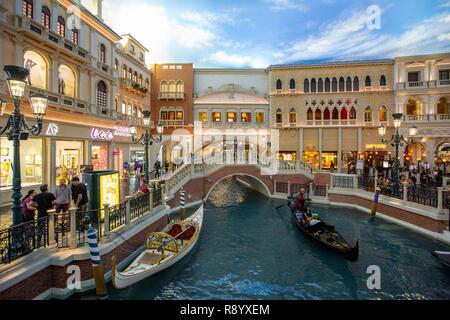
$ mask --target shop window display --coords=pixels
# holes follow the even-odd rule
[[[43,153],[42,144],[42,140],[38,139],[21,140],[20,154],[21,166],[20,166],[22,181],[22,186],[27,186],[41,184],[42,182],[42,173],[43,171],[42,166],[43,162],[42,159]],[[6,189],[12,187],[13,171],[13,142],[4,137],[0,138],[0,189]]]
[[[69,181],[75,176],[80,176],[80,167],[82,163],[83,155],[83,143],[76,141],[56,141],[56,183],[59,183],[59,179],[65,179]]]
[[[92,149],[92,162],[91,162],[94,168],[94,170],[107,170],[108,168],[108,151],[106,146],[93,146]]]

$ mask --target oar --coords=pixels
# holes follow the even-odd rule
[[[287,204],[281,204],[283,205],[278,205],[280,206],[276,207],[276,210],[278,210],[282,207],[286,205]]]

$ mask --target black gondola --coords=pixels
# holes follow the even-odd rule
[[[356,241],[355,247],[351,247],[345,239],[336,231],[334,226],[329,225],[321,219],[316,219],[320,221],[320,222],[312,226],[305,226],[297,219],[295,207],[291,200],[288,204],[291,210],[293,217],[298,228],[301,232],[317,242],[337,253],[343,256],[348,260],[353,261],[357,261],[359,254],[359,241]]]

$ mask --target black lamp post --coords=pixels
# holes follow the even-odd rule
[[[12,140],[14,149],[13,156],[13,195],[12,193],[13,204],[12,208],[13,212],[13,224],[16,225],[22,223],[21,206],[21,189],[20,152],[20,140],[27,140],[30,134],[37,136],[42,131],[43,117],[45,116],[48,101],[46,96],[39,92],[30,96],[30,103],[33,114],[36,115],[37,123],[31,127],[26,123],[25,116],[20,111],[20,101],[25,95],[26,82],[29,72],[26,68],[8,65],[3,68],[7,75],[7,81],[9,89],[14,105],[14,109],[8,119],[6,125],[0,128],[0,135],[6,134],[8,140]],[[1,102],[3,105],[5,102]]]
[[[144,165],[145,174],[146,180],[147,185],[150,181],[149,176],[149,170],[150,166],[149,161],[149,148],[154,142],[159,143],[162,141],[162,135],[164,128],[161,124],[157,126],[157,131],[160,137],[155,137],[151,134],[149,129],[150,125],[150,111],[143,111],[143,122],[145,129],[145,131],[138,139],[137,134],[137,130],[136,126],[130,126],[130,130],[132,134],[132,142],[136,144],[141,142],[144,146],[145,144]]]
[[[408,144],[412,142],[412,139],[405,139],[401,133],[400,135],[399,129],[401,126],[401,119],[404,115],[401,113],[395,113],[392,115],[394,119],[393,123],[395,130],[395,132],[391,138],[392,139],[385,139],[384,137],[386,133],[386,128],[384,125],[379,127],[378,130],[379,134],[382,138],[382,143],[390,143],[395,149],[394,172],[393,179],[394,191],[397,192],[400,190],[400,186],[399,173],[400,168],[399,153],[399,146],[403,146],[405,143]],[[409,136],[414,137],[417,133],[418,128],[414,126],[409,128]]]

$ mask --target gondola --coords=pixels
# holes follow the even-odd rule
[[[299,220],[296,216],[296,212],[294,204],[290,199],[288,205],[291,210],[295,223],[300,231],[311,239],[312,239],[319,243],[323,246],[328,248],[333,251],[343,256],[350,261],[356,261],[359,256],[359,241],[356,241],[355,247],[351,247],[348,243],[335,229],[335,227],[328,224],[323,220],[318,218],[319,221],[320,222],[312,226],[304,226]]]
[[[172,221],[162,232],[151,232],[147,237],[145,250],[123,271],[119,272],[116,268],[115,256],[112,260],[112,282],[114,287],[119,289],[127,287],[155,274],[171,266],[182,259],[193,249],[199,238],[203,221],[203,203],[198,210],[189,217],[182,221]]]
[[[450,267],[450,251],[434,251],[432,254],[437,258],[445,265],[448,267]]]

